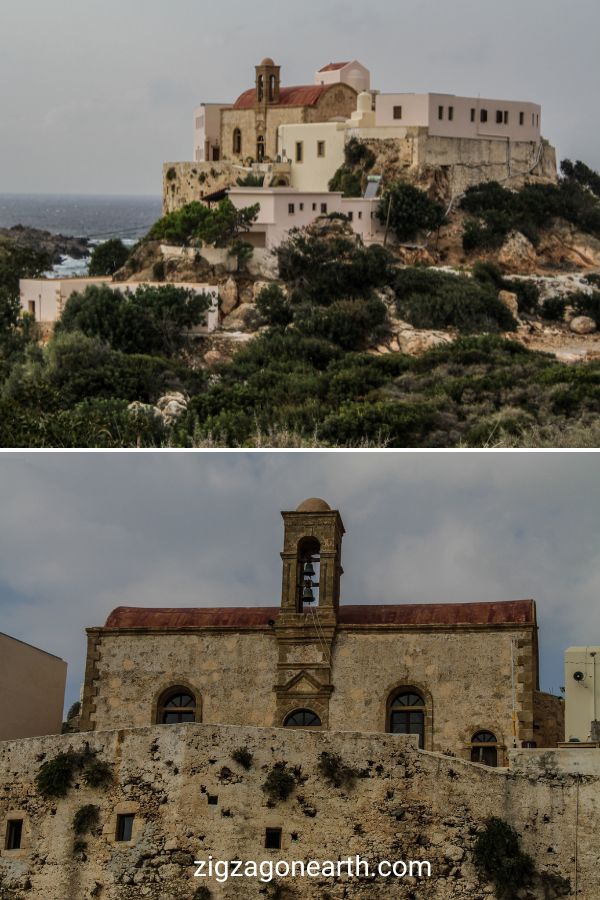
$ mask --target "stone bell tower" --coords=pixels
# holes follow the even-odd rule
[[[341,564],[341,546],[344,529],[340,514],[321,499],[313,498],[303,502],[295,511],[283,511],[284,537],[281,611],[276,623],[276,633],[279,645],[278,676],[274,689],[277,695],[277,725],[284,725],[287,717],[300,710],[314,713],[324,728],[328,728],[329,698],[333,688],[331,681],[331,662],[340,596]]]
[[[281,67],[275,64],[273,60],[267,57],[256,67],[256,105],[260,108],[264,108],[270,105],[278,105],[280,98],[280,75]]]

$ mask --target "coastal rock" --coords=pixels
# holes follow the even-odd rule
[[[585,316],[578,316],[570,320],[569,327],[573,333],[583,335],[594,333],[597,329],[596,323],[592,318]]]
[[[39,252],[47,253],[53,265],[59,264],[65,256],[75,259],[83,259],[90,255],[90,246],[88,238],[67,236],[60,234],[53,234],[47,231],[21,225],[17,225],[10,228],[0,228],[0,241],[7,241],[20,247]]]
[[[514,272],[530,273],[535,271],[537,263],[537,256],[535,248],[532,244],[524,235],[519,232],[511,232],[508,236],[499,252],[498,261],[501,265]]]

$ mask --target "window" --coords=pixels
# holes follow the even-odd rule
[[[470,113],[470,120],[473,124],[476,120],[476,110],[475,108],[471,108]]]
[[[326,155],[326,142],[324,141],[318,141],[317,144],[317,156],[323,159]]]
[[[438,118],[439,120],[443,120],[444,116],[444,108],[443,106],[439,106],[438,109]]]
[[[327,214],[328,210],[328,208],[327,203],[321,203],[321,214]]]
[[[256,156],[258,162],[263,162],[265,155],[265,140],[263,135],[259,135],[257,139],[257,158]]]
[[[276,90],[276,78],[274,74],[269,77],[269,101],[272,102],[275,100]]]
[[[233,153],[239,156],[242,152],[242,136],[240,128],[236,128],[233,133]]]
[[[120,842],[127,842],[132,840],[133,826],[135,815],[133,814],[121,814],[117,816],[116,835],[116,840]]]
[[[303,163],[303,142],[296,142],[296,163]]]
[[[498,124],[502,124],[503,120],[503,114],[501,110],[497,110],[496,113],[496,123]]]
[[[353,211],[349,211],[348,214],[349,221],[353,222],[354,215]]]
[[[209,806],[210,805],[218,805],[218,796],[216,795],[208,795],[207,801]]]
[[[536,125],[539,126],[539,114],[537,114],[536,117]]]
[[[360,211],[358,213],[358,218],[360,221],[363,217],[363,213],[364,212]]]
[[[475,733],[471,740],[471,761],[493,767],[497,767],[498,763],[498,749],[496,736],[492,733],[486,730]]]
[[[35,301],[28,301],[28,313],[35,317],[36,306]]]
[[[417,691],[407,688],[394,695],[390,704],[389,721],[389,732],[399,734],[418,734],[420,748],[424,748],[425,712],[425,703],[423,698]]]
[[[454,107],[452,106],[451,105],[448,109],[448,117],[449,121],[453,121],[454,117]]]
[[[264,76],[260,74],[258,78],[257,91],[257,97],[259,103],[264,99]]]
[[[319,717],[312,710],[306,709],[301,709],[289,714],[284,721],[284,727],[320,727],[322,723]]]
[[[522,126],[524,125],[524,112],[520,112],[519,115],[519,125]]]
[[[315,212],[316,212],[317,208],[317,204],[315,203],[313,203],[312,206],[312,211]]]
[[[16,819],[12,820],[8,820],[7,825],[5,844],[5,850],[17,850],[21,848],[23,824],[22,819]]]
[[[503,123],[506,125],[510,124],[509,123],[509,112],[505,110],[503,114]]]
[[[393,109],[393,118],[396,120],[400,120],[402,119],[403,107],[401,106],[394,106]]]
[[[265,849],[277,850],[281,849],[282,829],[278,828],[267,828],[265,832]]]
[[[300,211],[304,211],[304,203],[300,203],[299,205],[299,209]]]
[[[481,109],[480,112],[480,119],[481,123],[487,123],[488,119],[488,113],[487,109]]]
[[[186,689],[181,687],[177,687],[169,690],[161,699],[159,704],[157,720],[159,724],[178,724],[196,721],[196,700],[192,693]]]
[[[532,113],[532,126],[535,126],[535,114]]]
[[[288,205],[288,214],[290,215],[294,215],[295,213],[295,204],[291,203],[289,204]]]

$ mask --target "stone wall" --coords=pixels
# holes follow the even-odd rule
[[[522,836],[523,847],[533,858],[539,876],[527,896],[532,900],[565,896],[596,900],[600,895],[597,830],[600,807],[600,750],[522,751],[511,753],[512,769],[496,770],[416,749],[411,738],[387,735],[185,725],[41,738],[0,744],[0,828],[4,834],[7,818],[23,818],[23,849],[0,852],[0,897],[4,900],[84,900],[95,897],[104,900],[192,900],[195,896],[216,900],[274,898],[329,900],[392,897],[425,900],[488,900],[495,890],[473,865],[472,847],[487,817],[498,816],[513,825]],[[239,878],[225,885],[194,879],[195,859],[240,860],[337,860],[358,854],[372,865],[381,860],[429,860],[433,871],[431,879],[293,879],[282,888]],[[35,789],[34,779],[42,763],[70,749],[80,752],[88,748],[113,766],[113,782],[106,788],[91,789],[79,775],[64,798],[44,800]],[[294,787],[288,799],[270,802],[262,787],[269,772],[279,762],[294,774]],[[322,752],[336,753],[353,774],[349,782],[336,788],[323,774],[319,764]],[[98,807],[98,821],[87,834],[74,835],[73,818],[78,809],[90,804]],[[135,814],[132,841],[116,842],[116,815]],[[281,851],[265,850],[265,828],[282,829]],[[232,752],[243,746],[253,755],[248,771],[232,759]],[[563,894],[549,888],[550,881],[563,885]],[[195,894],[204,885],[209,893]]]
[[[231,186],[235,184],[240,172],[234,169],[230,161],[200,163],[196,162],[168,162],[163,165],[163,215],[177,210],[193,201],[200,201],[207,195]]]
[[[548,714],[540,729],[534,729],[534,695],[537,685],[537,661],[533,626],[454,626],[423,628],[337,626],[330,667],[326,667],[317,637],[310,623],[285,636],[285,657],[278,656],[278,629],[171,629],[151,630],[88,629],[89,645],[81,729],[107,729],[113,727],[143,727],[155,723],[157,698],[168,688],[182,684],[193,689],[205,723],[272,726],[284,723],[279,712],[300,706],[311,708],[322,699],[316,682],[312,699],[305,683],[307,676],[330,682],[329,714],[320,716],[332,730],[386,731],[388,703],[393,692],[402,687],[416,687],[426,699],[425,747],[469,758],[471,737],[479,730],[491,730],[498,739],[500,764],[512,742],[511,640],[515,640],[517,740],[537,742],[539,746],[554,746],[563,738],[562,724],[556,722],[556,698],[549,698],[535,709],[536,723]],[[285,662],[285,677],[278,675],[278,662]],[[289,697],[280,687],[289,681]],[[291,684],[295,675],[301,686]]]

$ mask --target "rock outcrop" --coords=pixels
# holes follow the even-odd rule
[[[90,255],[90,244],[88,238],[67,236],[60,234],[53,234],[47,231],[21,225],[17,225],[10,228],[0,228],[0,242],[7,241],[21,247],[32,251],[46,253],[53,265],[58,265],[66,256],[75,259],[83,259]]]

